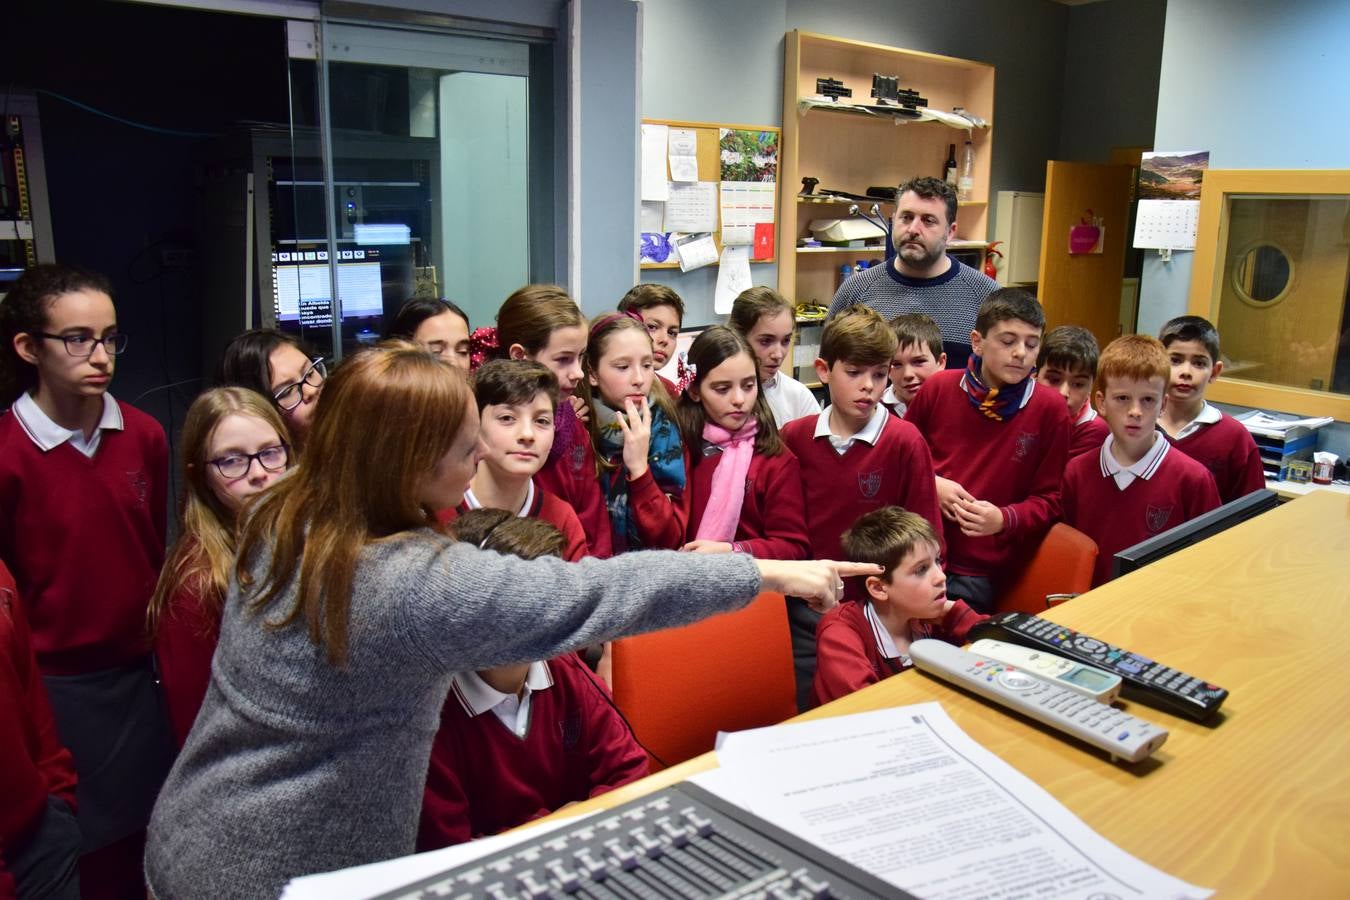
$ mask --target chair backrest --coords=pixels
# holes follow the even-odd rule
[[[652,770],[671,765],[713,749],[717,732],[773,725],[796,714],[795,686],[791,640],[783,595],[765,592],[743,609],[685,626],[617,640],[612,647],[614,699],[652,759]]]
[[[1097,545],[1090,537],[1063,523],[1056,523],[1047,532],[1025,568],[1003,591],[996,604],[997,612],[1018,611],[1035,615],[1042,613],[1049,607],[1048,596],[1055,594],[1074,594],[1083,593],[1090,589],[1098,551]]]

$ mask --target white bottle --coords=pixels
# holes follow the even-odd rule
[[[973,198],[973,148],[971,140],[967,140],[964,145],[961,173],[957,186],[958,200],[964,202],[970,202]]]

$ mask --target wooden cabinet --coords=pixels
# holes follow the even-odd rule
[[[819,178],[817,193],[823,188],[863,195],[869,186],[895,186],[921,175],[942,177],[949,144],[956,144],[958,165],[965,140],[973,140],[973,199],[960,205],[956,248],[983,249],[987,240],[995,69],[987,64],[793,30],[785,36],[784,101],[780,173],[779,290],[797,303],[829,304],[838,285],[840,266],[861,259],[884,259],[884,248],[806,249],[797,247],[813,218],[847,218],[850,200],[836,201],[799,197],[803,177]],[[898,78],[899,88],[916,90],[933,110],[951,112],[957,106],[991,124],[989,128],[959,129],[939,122],[917,121],[855,108],[876,103],[870,96],[874,73]],[[816,94],[817,77],[841,80],[854,94],[831,107],[802,102]],[[895,209],[892,203],[880,203],[882,217],[889,218]],[[859,204],[866,211],[872,202]]]

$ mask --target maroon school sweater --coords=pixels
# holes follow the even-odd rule
[[[473,717],[452,688],[443,709],[440,728],[432,746],[417,843],[418,851],[433,849],[496,833],[540,817],[569,802],[584,800],[647,775],[647,757],[609,701],[605,686],[571,654],[547,662],[554,685],[531,694],[528,733],[517,738],[490,710]]]
[[[124,430],[104,430],[95,456],[90,459],[66,442],[45,453],[29,438],[12,412],[0,415],[0,556],[13,571],[31,628],[37,659],[44,674],[74,674],[122,666],[147,653],[146,612],[164,557],[166,541],[167,446],[163,430],[153,418],[120,401]]]
[[[1097,543],[1099,551],[1093,581],[1094,587],[1109,580],[1115,553],[1217,507],[1220,503],[1214,480],[1204,467],[1173,446],[1169,448],[1149,479],[1136,477],[1123,492],[1119,489],[1113,476],[1107,474],[1101,459],[1102,447],[1094,454],[1083,454],[1070,462],[1064,475],[1063,492],[1063,518],[1066,523],[1088,535]]]
[[[1086,423],[1073,423],[1068,455],[1070,460],[1082,455],[1099,449],[1109,433],[1109,429],[1103,417],[1099,415]]]
[[[1174,446],[1184,451],[1187,456],[1204,466],[1213,476],[1221,501],[1227,503],[1265,487],[1264,471],[1258,449],[1251,435],[1240,422],[1224,412],[1219,422],[1202,426],[1186,437],[1179,440],[1169,438]]]
[[[827,703],[909,668],[909,664],[883,658],[861,601],[842,602],[823,616],[817,627],[817,662],[813,685],[814,703]],[[933,625],[931,637],[959,646],[966,643],[971,628],[989,617],[973,611],[964,601],[957,600],[940,621]]]
[[[861,515],[881,507],[895,504],[927,518],[940,536],[942,531],[930,453],[919,433],[907,422],[889,414],[875,446],[855,440],[842,456],[836,452],[827,436],[814,437],[818,417],[811,414],[788,423],[782,430],[782,437],[800,464],[812,558],[843,560],[840,537]]]
[[[43,813],[49,795],[59,797],[76,810],[76,776],[71,755],[60,742],[46,692],[35,659],[23,610],[16,598],[9,573],[0,564],[0,799],[0,896],[11,896],[5,889],[14,890],[5,866],[3,851],[27,839]]]
[[[745,492],[735,540],[744,544],[747,551],[757,558],[795,560],[808,559],[811,549],[807,531],[805,507],[799,463],[791,451],[785,448],[778,456],[754,455],[745,479]],[[716,452],[695,459],[686,490],[690,505],[686,535],[687,540],[693,541],[707,506],[714,474],[721,462],[723,453]]]
[[[537,486],[550,492],[573,509],[582,527],[590,554],[600,558],[607,558],[613,555],[612,531],[605,500],[598,481],[594,452],[584,426],[578,423],[579,432],[575,437],[575,442],[567,451],[556,456],[551,455],[543,467],[534,477]]]
[[[1004,517],[1004,530],[996,535],[967,537],[956,522],[944,521],[949,573],[986,577],[997,576],[1011,564],[1016,553],[1039,538],[1059,516],[1061,483],[1069,445],[1070,421],[1062,395],[1038,383],[1026,405],[1012,418],[1002,422],[987,418],[976,409],[960,385],[964,370],[949,369],[932,375],[907,409],[906,420],[914,425],[928,442],[936,474],[960,483],[972,496],[1000,507]]]
[[[200,592],[186,585],[181,585],[169,598],[154,638],[154,650],[167,713],[177,746],[181,749],[202,705],[211,678],[211,664],[219,637],[221,613],[219,608],[209,612]]]

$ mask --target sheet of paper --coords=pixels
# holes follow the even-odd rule
[[[717,225],[717,204],[718,182],[695,182],[691,183],[670,183],[665,207],[664,232],[680,231],[690,233],[713,232]]]
[[[667,126],[643,123],[641,127],[641,200],[662,201],[666,200],[668,195],[667,163]]]
[[[364,900],[417,881],[471,861],[485,855],[569,825],[583,817],[573,816],[416,855],[293,879],[282,892],[282,900]]]
[[[642,201],[640,208],[640,232],[664,232],[665,203],[661,201]]]
[[[747,244],[741,246],[725,246],[722,251],[714,298],[714,311],[720,315],[729,314],[738,295],[752,286],[750,266],[750,248]]]
[[[775,226],[774,222],[761,222],[754,225],[754,233],[752,259],[757,260],[768,260],[773,258],[774,254]]]
[[[717,262],[717,250],[711,234],[689,235],[674,242],[674,249],[682,271],[686,272],[709,265]]]
[[[676,182],[696,182],[698,178],[697,157],[697,132],[692,129],[669,128],[668,147],[670,180]]]
[[[771,182],[741,182],[723,181],[720,187],[720,207],[723,245],[752,244],[754,239],[754,229],[757,224],[775,222],[775,184]]]
[[[696,783],[926,900],[1000,896],[1030,896],[1071,900],[1108,897],[1205,898],[1213,892],[1181,882],[1124,852],[1085,825],[1044,790],[963,733],[936,702],[729,734],[717,748],[721,768],[693,777]]]

